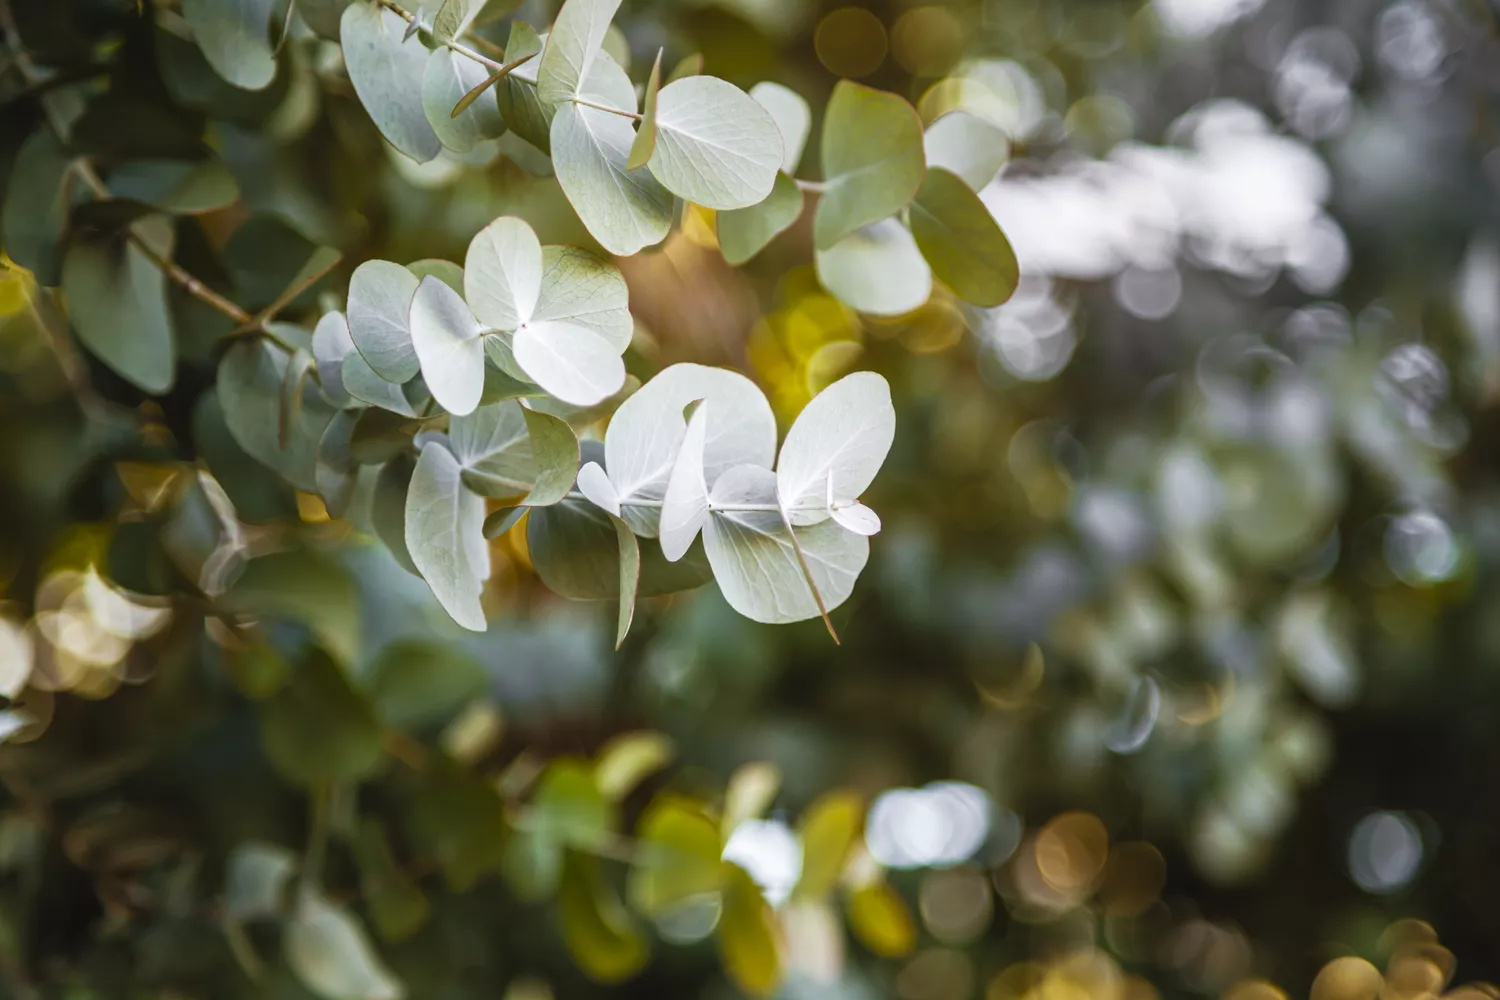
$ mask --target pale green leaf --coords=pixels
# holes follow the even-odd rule
[[[733,85],[712,76],[693,76],[663,87],[658,98],[656,148],[648,169],[673,194],[708,208],[730,210],[755,205],[770,194],[783,159],[782,138],[774,120],[764,107]]]
[[[470,241],[465,260],[465,295],[477,318],[492,330],[511,331],[532,318],[540,296],[544,265],[542,248],[531,226],[522,219],[503,215],[482,228]]]
[[[618,546],[620,575],[619,588],[620,594],[617,618],[616,650],[622,645],[632,624],[640,581],[641,557],[639,541],[628,525],[619,516],[611,514],[610,519],[614,529]]]
[[[227,917],[240,922],[277,917],[281,915],[284,903],[284,891],[298,867],[296,854],[281,845],[257,842],[238,844],[229,855],[225,865],[224,910]]]
[[[538,321],[561,321],[592,330],[599,334],[620,353],[629,348],[635,324],[629,310],[628,288],[622,274],[614,264],[591,251],[578,247],[563,245],[542,247],[543,270],[539,296],[532,319]]]
[[[774,993],[782,978],[781,951],[774,912],[748,874],[736,866],[726,864],[727,873],[724,894],[724,909],[719,928],[719,947],[726,974],[739,989],[752,996],[763,997]]]
[[[949,170],[958,176],[974,191],[982,189],[994,178],[1009,157],[1009,139],[1005,132],[985,119],[964,110],[956,110],[945,114],[929,125],[924,135],[924,148],[929,169],[939,167]]]
[[[278,472],[300,490],[316,491],[316,467],[318,446],[335,411],[318,393],[304,399],[294,433],[290,435],[287,448],[281,448],[277,431],[280,393],[288,363],[288,355],[278,347],[258,338],[244,338],[232,345],[221,359],[217,374],[218,394],[227,427],[237,443],[253,458]]]
[[[901,315],[921,307],[931,294],[932,272],[910,232],[897,219],[882,220],[850,234],[828,249],[815,251],[815,268],[820,283],[838,299],[856,310],[874,315]]]
[[[79,239],[69,248],[63,262],[62,283],[72,326],[88,350],[132,384],[151,394],[165,393],[174,383],[176,354],[164,272],[132,241],[121,239],[105,242]],[[171,257],[172,229],[169,220],[155,215],[135,223],[131,229],[161,256]]]
[[[711,516],[704,528],[704,545],[716,579],[729,605],[748,618],[770,624],[781,624],[819,617],[820,609],[776,504],[776,475],[761,466],[745,465],[729,470],[714,484],[710,496]],[[848,531],[830,519],[799,531],[797,537],[814,585],[827,611],[838,607],[847,599],[868,557],[868,538]]]
[[[776,435],[775,418],[763,393],[747,378],[730,370],[680,363],[665,369],[619,406],[606,433],[605,468],[623,506],[622,515],[636,533],[648,538],[657,536],[660,507],[687,428],[683,408],[697,400],[705,400],[708,408],[703,448],[704,473],[710,483],[731,467],[747,464],[769,467],[774,457]]]
[[[344,359],[355,351],[344,314],[336,310],[324,314],[315,326],[312,342],[312,349],[323,392],[330,402],[339,407],[352,405],[353,401],[343,385],[341,372]]]
[[[544,105],[557,105],[579,94],[601,49],[612,18],[619,7],[621,0],[566,0],[556,18],[539,61],[537,76],[538,97]]]
[[[422,82],[429,52],[417,38],[405,39],[406,21],[382,6],[357,1],[344,10],[340,24],[341,45],[348,75],[360,100],[383,135],[401,153],[420,163],[436,158],[442,147],[425,114],[422,97]]]
[[[628,170],[636,170],[649,163],[655,149],[657,137],[657,113],[660,82],[662,50],[659,49],[643,95],[641,116],[627,162]]]
[[[863,800],[857,793],[846,790],[836,790],[824,794],[811,804],[802,815],[797,831],[803,852],[802,873],[795,889],[795,896],[800,899],[811,900],[821,899],[833,891],[861,829],[865,810]]]
[[[664,557],[674,562],[684,556],[698,536],[709,515],[708,498],[709,494],[704,465],[705,438],[709,405],[706,399],[694,412],[688,423],[665,490],[659,521],[659,537]]]
[[[766,761],[754,761],[738,767],[727,782],[724,807],[720,827],[726,838],[745,821],[760,818],[770,808],[780,790],[782,781],[780,769],[774,764]]]
[[[427,391],[419,379],[401,386],[388,382],[375,373],[368,363],[357,351],[352,351],[342,360],[340,377],[346,391],[352,399],[407,417],[417,417],[425,405]]]
[[[315,896],[307,896],[301,902],[294,918],[284,928],[283,949],[287,962],[305,986],[326,1000],[400,1000],[405,994],[405,987],[388,969],[374,951],[363,929],[347,911]]]
[[[898,213],[913,199],[922,181],[925,167],[921,121],[914,109],[903,98],[842,79],[835,87],[826,110],[821,141],[824,188],[814,218],[815,245],[825,251],[855,231]]]
[[[464,294],[464,272],[462,267],[451,261],[435,258],[425,258],[406,265],[408,270],[419,279],[430,275],[442,281],[455,291]]]
[[[510,400],[482,407],[469,415],[452,420],[448,436],[455,454],[463,468],[463,482],[480,495],[510,498],[521,497],[518,506],[547,506],[561,500],[571,488],[579,454],[576,436],[564,420],[524,408],[519,402]]]
[[[683,78],[701,74],[703,69],[703,58],[702,53],[692,53],[679,61],[668,74],[665,83],[671,83]]]
[[[829,495],[835,508],[853,504],[874,480],[894,441],[895,417],[888,382],[874,372],[856,372],[828,386],[803,409],[786,435],[777,463],[776,492],[793,525],[815,524],[830,517]]]
[[[483,501],[463,485],[461,465],[444,444],[432,441],[424,446],[413,474],[406,503],[405,541],[413,562],[445,610],[463,627],[480,632],[487,628],[479,597],[490,570],[488,551],[482,532],[485,513]]]
[[[358,266],[351,277],[347,305],[347,321],[354,345],[375,373],[387,381],[398,384],[405,383],[418,374],[419,364],[408,327],[408,313],[419,282],[418,278],[403,266],[388,261],[370,260]]]
[[[440,40],[453,40],[461,37],[472,25],[485,6],[485,0],[442,0],[433,19],[433,35]]]
[[[803,209],[804,198],[795,181],[785,173],[779,173],[776,178],[771,194],[759,203],[745,208],[729,211],[721,211],[716,214],[717,235],[724,258],[731,265],[739,266],[751,260],[777,236],[795,224]]]
[[[643,863],[633,868],[629,876],[628,893],[632,905],[643,914],[655,919],[696,898],[717,894],[724,885],[726,870],[721,860],[722,843],[718,827],[710,816],[696,803],[669,793],[657,796],[641,818],[635,835],[647,852]]]
[[[612,835],[616,819],[615,807],[602,795],[595,783],[591,769],[582,762],[571,758],[560,758],[551,764],[541,778],[530,805],[525,825],[533,832],[549,840],[565,845],[588,849],[596,846]]]
[[[409,318],[412,340],[424,380],[436,401],[455,416],[470,413],[479,405],[484,383],[485,356],[482,338],[484,326],[478,322],[457,292],[437,278],[429,276],[421,280],[411,303]]]
[[[803,153],[811,125],[811,112],[806,100],[794,90],[777,83],[765,81],[753,86],[749,94],[769,112],[776,124],[783,140],[783,157],[780,169],[789,175],[795,175]]]
[[[621,388],[625,379],[625,368],[619,352],[603,337],[589,328],[568,321],[535,320],[521,326],[515,333],[512,345],[516,362],[529,378],[559,400],[577,406],[590,406],[607,398]]]
[[[1004,303],[1014,292],[1019,278],[1018,263],[1010,243],[984,203],[962,179],[947,170],[938,168],[929,170],[910,211],[911,233],[933,273],[963,299],[978,306],[993,307]]]
[[[429,124],[443,146],[458,153],[467,153],[482,141],[497,138],[506,130],[493,94],[481,95],[455,117],[451,114],[458,102],[473,88],[483,83],[490,74],[484,65],[441,46],[428,54],[421,87],[422,104]]]
[[[181,12],[209,64],[222,77],[238,88],[259,91],[269,85],[275,75],[276,64],[270,40],[270,19],[277,0],[182,0]]]
[[[551,147],[558,180],[566,196],[593,237],[609,252],[626,257],[665,238],[671,226],[673,198],[649,171],[629,171],[627,164],[634,133],[628,118],[570,103],[559,106],[551,127]]]
[[[545,154],[550,154],[550,115],[537,96],[537,70],[539,59],[534,57],[519,66],[497,85],[496,97],[503,118],[511,133]],[[539,36],[527,23],[513,22],[505,53],[505,61],[509,63],[526,56],[533,56],[542,51],[545,36]]]

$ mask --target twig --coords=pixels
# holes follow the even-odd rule
[[[444,45],[451,50],[467,57],[488,67],[493,71],[501,69],[502,64],[479,53],[457,41],[437,39]],[[406,20],[409,25],[418,25],[417,18],[392,0],[377,0],[381,5]]]
[[[642,115],[638,113],[616,108],[601,104],[579,97],[572,97],[571,103],[628,118],[638,121],[642,120]]]
[[[819,612],[828,631],[836,645],[841,644],[830,618],[824,602],[814,580],[804,553],[793,529],[787,510],[780,510],[781,518],[790,538],[796,556]]]
[[[530,53],[519,57],[504,64],[483,82],[466,93],[455,106],[451,113],[449,118],[456,118],[474,102],[483,93],[517,68],[535,57],[538,53]]]

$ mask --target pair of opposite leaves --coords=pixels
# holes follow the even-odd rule
[[[879,517],[857,500],[874,479],[893,441],[895,420],[888,386],[882,376],[867,372],[852,374],[825,389],[797,416],[776,460],[776,423],[764,395],[747,378],[726,370],[682,363],[668,368],[620,406],[605,436],[605,466],[590,462],[578,471],[577,490],[640,537],[658,537],[667,560],[681,560],[701,531],[713,573],[731,607],[754,620],[778,624],[813,617],[847,599],[868,556],[867,536],[879,531]]]
[[[613,265],[586,250],[564,246],[542,247],[530,226],[515,217],[500,217],[478,233],[470,243],[462,270],[447,264],[450,273],[425,273],[419,278],[412,270],[387,261],[368,261],[351,278],[348,311],[349,333],[360,357],[380,380],[400,386],[420,372],[434,400],[452,415],[465,415],[478,407],[485,385],[486,353],[500,370],[571,405],[590,406],[619,391],[625,380],[623,356],[633,331],[624,279]]]

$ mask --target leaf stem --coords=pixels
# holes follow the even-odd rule
[[[503,68],[501,64],[456,41],[448,39],[436,39],[451,50],[467,57],[495,71]],[[406,20],[409,25],[417,25],[417,17],[392,0],[376,0],[379,4]]]
[[[805,192],[822,193],[827,190],[827,186],[825,182],[821,182],[801,179],[795,179],[794,182],[799,190]]]
[[[456,118],[483,93],[517,68],[535,57],[538,53],[530,53],[503,64],[483,82],[466,93],[455,106],[449,118]]]
[[[571,103],[639,121],[643,118],[641,114],[601,104],[576,96],[571,99]]]
[[[814,580],[804,553],[794,531],[787,510],[780,510],[781,518],[790,538],[795,554],[825,626],[836,645],[842,645],[830,618],[824,602]]]

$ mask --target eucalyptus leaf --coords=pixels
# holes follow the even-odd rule
[[[783,144],[783,157],[780,167],[784,173],[794,176],[800,163],[811,125],[811,111],[806,100],[795,91],[778,83],[764,81],[751,88],[749,95],[759,103],[769,112],[781,135]]]
[[[994,307],[1006,302],[1014,292],[1019,278],[1018,263],[1012,247],[983,201],[961,178],[945,169],[929,169],[910,211],[911,234],[934,273],[960,297],[981,307]]]
[[[978,191],[993,180],[1009,157],[1009,138],[1005,132],[990,122],[968,111],[956,110],[943,115],[929,125],[924,134],[924,149],[929,169],[937,167],[947,169],[961,178],[971,189]]]
[[[714,209],[733,210],[756,204],[769,196],[783,161],[782,137],[770,112],[744,92],[725,81],[709,76],[691,76],[673,83],[660,90],[656,112],[655,152],[648,167],[665,188],[686,200]]]
[[[406,505],[405,542],[413,562],[445,610],[460,625],[476,632],[487,628],[479,597],[490,571],[488,552],[482,529],[485,513],[483,501],[463,485],[461,465],[444,444],[432,441],[423,447],[410,483]]]
[[[925,169],[921,120],[912,107],[897,95],[869,88],[846,79],[836,85],[825,112],[821,144],[824,187],[814,218],[815,246],[826,251],[857,230],[896,214],[910,202],[920,187]]]
[[[648,777],[664,768],[673,758],[676,752],[674,742],[664,734],[652,731],[622,733],[609,739],[597,753],[594,771],[595,785],[607,801],[620,802]]]
[[[374,951],[364,931],[349,913],[319,897],[310,895],[303,898],[294,917],[284,928],[283,949],[287,962],[305,986],[326,1000],[402,1000],[406,988],[389,970]]]
[[[559,11],[539,61],[537,73],[537,94],[543,105],[558,105],[580,94],[591,69],[602,48],[610,23],[622,0],[566,0]]]
[[[383,6],[357,1],[345,9],[340,22],[341,45],[348,76],[360,100],[383,135],[398,151],[420,163],[436,158],[442,147],[423,110],[422,85],[429,51],[417,39],[405,39],[406,21]]]
[[[527,516],[527,542],[537,573],[549,589],[562,596],[580,600],[607,600],[619,598],[618,540],[608,514],[587,501],[568,499],[550,507],[534,509]],[[656,596],[693,589],[713,578],[700,546],[678,563],[667,563],[655,541],[642,540],[639,596]]]
[[[262,339],[244,338],[233,344],[221,358],[217,374],[218,395],[230,434],[251,457],[280,473],[297,488],[311,493],[317,489],[316,474],[317,447],[336,409],[316,393],[305,399],[285,449],[281,447],[277,433],[280,393],[289,359],[285,352]]]
[[[334,41],[338,41],[341,16],[345,8],[350,4],[351,0],[295,0],[296,12],[313,32],[319,36]]]
[[[67,250],[62,269],[62,284],[73,328],[89,351],[127,380],[147,393],[164,394],[174,383],[176,355],[165,273],[133,240],[121,239],[100,242],[80,238]],[[172,230],[168,219],[153,215],[131,226],[131,232],[162,258],[171,256]]]
[[[530,225],[523,220],[512,216],[501,216],[482,228],[470,242],[465,259],[465,295],[476,317],[492,329],[510,332],[533,317],[540,294],[544,265],[541,245]]]
[[[244,90],[260,90],[269,85],[275,76],[276,64],[270,40],[270,19],[277,0],[182,0],[181,11],[207,61],[221,77]]]
[[[389,726],[410,730],[442,722],[453,716],[471,698],[483,693],[488,679],[483,665],[462,649],[430,641],[406,639],[387,645],[364,672],[363,682],[376,713]]]
[[[133,160],[120,165],[108,175],[108,188],[115,197],[133,200],[173,214],[199,214],[223,208],[236,201],[240,194],[238,185],[230,171],[217,158],[200,161],[170,160]]]
[[[441,0],[432,23],[432,32],[437,39],[445,41],[458,39],[470,28],[485,6],[485,0]]]
[[[453,415],[471,413],[478,405],[483,391],[485,359],[482,337],[485,327],[475,319],[460,295],[439,279],[429,276],[421,279],[411,303],[409,318],[413,346],[418,357],[423,377],[435,400]]]
[[[414,575],[421,575],[406,546],[405,533],[405,509],[415,465],[410,456],[403,454],[393,458],[382,466],[376,479],[371,503],[370,516],[371,526],[399,565]]]
[[[931,294],[932,271],[911,233],[897,219],[882,220],[850,234],[828,249],[815,251],[815,268],[820,283],[838,299],[856,310],[874,315],[893,316],[910,312],[922,306]]]
[[[661,78],[661,66],[662,50],[659,49],[643,94],[641,115],[627,162],[627,169],[638,170],[650,161],[655,150],[658,129],[657,118],[658,101]]]
[[[348,327],[355,346],[374,372],[387,381],[401,385],[417,375],[420,367],[408,325],[409,310],[420,280],[406,268],[388,261],[370,260],[359,265],[351,276],[347,307]]]
[[[800,216],[804,205],[803,195],[794,180],[785,173],[778,173],[770,195],[757,204],[741,209],[717,212],[715,219],[718,239],[725,261],[734,266],[743,265],[760,253],[774,238],[794,225]]]
[[[618,350],[602,336],[589,328],[566,321],[536,320],[523,325],[516,331],[512,345],[516,361],[528,377],[561,401],[577,406],[590,406],[607,398],[619,390],[625,381],[625,369]]]
[[[455,291],[464,294],[464,272],[461,266],[451,261],[435,258],[424,258],[405,265],[409,271],[419,279],[430,275],[442,281]]]
[[[541,321],[561,321],[586,328],[599,334],[620,353],[629,348],[635,324],[629,310],[628,287],[619,269],[598,254],[582,248],[564,245],[542,247],[543,270],[539,297],[531,319]]]
[[[629,151],[635,136],[628,118],[570,103],[559,106],[551,126],[551,147],[557,178],[566,196],[593,237],[609,252],[626,257],[663,240],[671,227],[673,196],[647,171],[629,171]]]
[[[778,459],[775,490],[794,525],[814,524],[831,516],[831,508],[852,505],[874,480],[894,441],[895,419],[888,382],[874,372],[856,372],[828,386],[803,409],[787,434]]]
[[[496,98],[502,117],[511,133],[527,142],[544,154],[550,154],[550,116],[537,94],[537,67],[540,60],[533,56],[542,51],[545,36],[539,36],[526,22],[512,22],[510,35],[505,52],[505,61],[510,63],[527,56],[534,57],[520,65],[496,85]]]
[[[70,168],[70,157],[50,129],[43,127],[30,135],[21,145],[11,169],[0,227],[6,253],[16,263],[34,272],[40,285],[53,286],[59,282],[61,258],[58,251],[68,214],[67,185],[63,184]]]
[[[621,404],[610,423],[605,442],[606,470],[623,507],[621,515],[638,535],[656,537],[661,506],[688,425],[682,411],[689,403],[704,399],[708,410],[702,457],[706,478],[711,482],[731,467],[743,464],[770,466],[774,458],[776,437],[775,418],[763,393],[748,378],[728,370],[692,364],[669,366]]]
[[[315,648],[292,670],[286,685],[262,704],[261,715],[262,734],[267,756],[278,771],[292,781],[309,786],[358,780],[371,774],[380,762],[382,751],[380,725],[367,701],[350,684],[345,674],[328,654]]]
[[[673,563],[684,555],[696,539],[709,516],[709,489],[705,473],[704,457],[709,403],[705,400],[694,412],[689,421],[668,481],[660,514],[659,537],[664,556]]]
[[[608,984],[620,982],[635,974],[645,965],[649,952],[647,942],[614,892],[599,872],[597,860],[571,850],[566,856],[558,892],[557,909],[563,940],[582,971],[596,981]]]
[[[695,899],[718,894],[724,885],[726,873],[721,857],[723,847],[718,826],[699,804],[670,793],[655,797],[642,816],[636,831],[636,837],[648,851],[650,862],[631,868],[627,890],[632,905],[640,912],[654,919],[668,915],[671,911]]]
[[[823,609],[832,611],[847,599],[868,557],[868,540],[829,520],[799,530],[797,539],[822,608],[810,588],[791,536],[776,507],[777,476],[767,468],[744,464],[728,471],[716,481],[710,494],[711,516],[703,528],[705,549],[716,580],[730,606],[750,619],[770,624],[782,624],[818,617]]]
[[[452,112],[460,100],[473,88],[483,83],[490,74],[483,64],[441,46],[428,55],[422,81],[422,103],[429,124],[443,146],[458,153],[467,153],[486,140],[497,138],[506,130],[494,94],[482,94],[455,117]]]
[[[727,975],[733,983],[750,996],[765,997],[774,993],[782,978],[782,963],[775,914],[750,876],[736,865],[727,864],[722,916],[718,932],[720,952]]]
[[[338,411],[330,421],[319,444],[317,465],[315,471],[318,491],[330,516],[337,518],[344,517],[353,498],[360,466],[352,457],[350,443],[360,411],[344,409]]]
[[[566,422],[552,416],[526,409],[518,402],[511,400],[483,407],[468,416],[453,418],[449,432],[450,445],[463,468],[463,480],[471,489],[483,496],[514,498],[520,495],[519,506],[546,506],[561,500],[571,488],[579,454],[577,439]]]

